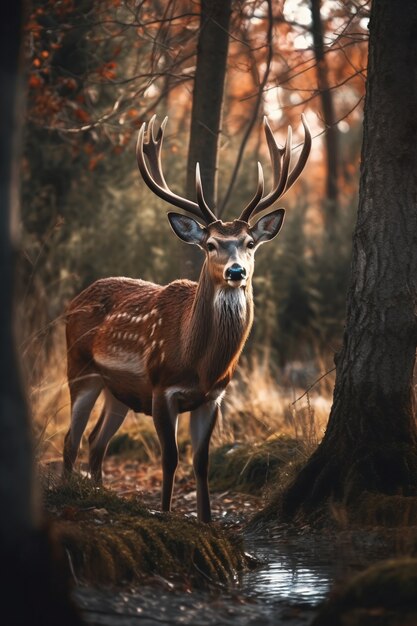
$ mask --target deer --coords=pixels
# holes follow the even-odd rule
[[[278,145],[266,117],[264,127],[273,173],[272,190],[265,195],[263,169],[258,161],[258,180],[255,194],[236,220],[223,222],[205,200],[198,162],[195,177],[196,201],[179,196],[168,187],[162,169],[161,152],[167,118],[155,132],[155,115],[148,124],[143,123],[138,134],[136,153],[138,167],[143,180],[153,193],[171,205],[180,208],[184,213],[169,211],[167,215],[171,228],[181,241],[200,248],[205,256],[198,282],[180,279],[163,286],[135,278],[113,277],[100,279],[86,288],[69,303],[66,315],[67,370],[71,404],[71,422],[64,441],[63,472],[65,479],[71,475],[83,434],[94,406],[100,394],[104,395],[103,409],[89,436],[89,470],[92,480],[100,486],[102,479],[102,464],[110,440],[122,424],[129,409],[152,416],[161,449],[162,475],[161,511],[170,511],[175,475],[178,463],[177,426],[179,413],[190,412],[190,431],[197,498],[197,520],[206,523],[212,520],[208,479],[209,444],[227,387],[232,378],[253,323],[254,309],[252,286],[255,253],[259,247],[277,236],[283,224],[285,212],[283,208],[271,209],[272,205],[293,185],[303,170],[311,150],[311,133],[303,114],[304,142],[298,160],[291,170],[292,131],[289,125],[284,148]],[[254,224],[252,218],[268,209]]]

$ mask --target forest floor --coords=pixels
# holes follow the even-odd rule
[[[212,580],[206,585],[193,585],[189,578],[173,579],[168,572],[166,576],[159,574],[145,576],[140,583],[106,586],[77,581],[74,597],[87,623],[99,626],[124,626],[164,624],[185,624],[207,626],[231,626],[236,623],[243,626],[268,625],[283,623],[293,626],[306,626],[311,623],[327,585],[328,572],[323,573],[319,593],[316,586],[321,574],[304,570],[299,579],[292,552],[284,549],[284,562],[278,564],[277,539],[270,529],[264,537],[245,532],[246,525],[253,515],[265,506],[266,496],[264,489],[255,494],[228,489],[212,492],[211,501],[214,522],[244,541],[244,548],[250,555],[250,566],[227,584]],[[113,455],[106,458],[104,465],[104,487],[122,499],[139,499],[142,505],[151,511],[159,511],[162,475],[159,464],[142,463],[123,455]],[[191,466],[179,467],[173,498],[173,512],[187,518],[195,519],[196,495]],[[111,514],[102,508],[61,505],[48,506],[52,518],[63,522],[84,520],[90,517],[97,525],[97,534]],[[60,458],[47,458],[41,465],[42,474],[54,484],[62,469]],[[279,539],[289,544],[279,529]],[[81,462],[78,467],[83,474],[85,465]]]
[[[256,561],[256,566],[245,570],[233,580],[228,582],[209,580],[207,586],[195,586],[189,577],[175,579],[161,572],[144,577],[140,583],[105,586],[78,582],[74,596],[87,622],[99,626],[134,626],[138,624],[185,624],[203,626],[231,626],[235,624],[246,626],[286,624],[293,626],[307,626],[313,622],[325,599],[338,593],[354,575],[367,569],[371,565],[395,556],[395,560],[417,554],[416,527],[399,530],[386,528],[315,530],[309,527],[299,528],[272,523],[259,527],[248,525],[254,514],[263,509],[268,498],[268,488],[255,493],[247,493],[231,488],[212,493],[213,518],[216,524],[244,540],[244,548]],[[104,467],[104,486],[122,500],[136,498],[150,511],[159,511],[162,475],[159,465],[146,463],[119,454],[107,457]],[[185,463],[179,469],[173,501],[173,510],[181,517],[192,520],[195,516],[195,490],[191,467]],[[54,517],[75,521],[86,515],[94,518],[98,534],[111,513],[102,508],[87,507],[80,517],[73,507],[54,506],[51,511]],[[347,624],[402,624],[397,615],[390,621],[390,612],[382,606],[368,608],[365,617],[361,614],[359,621],[346,621]],[[43,471],[53,475],[61,471],[61,460],[49,458],[43,465]],[[388,585],[392,589],[399,585],[391,578]],[[382,621],[375,621],[375,609]]]
[[[334,511],[338,523],[330,530],[284,526],[276,520],[258,527],[250,523],[254,516],[266,506],[277,486],[288,480],[307,459],[321,438],[331,402],[330,389],[322,387],[306,395],[302,389],[278,388],[273,374],[258,363],[244,370],[226,398],[226,419],[216,426],[211,445],[211,499],[214,523],[211,530],[196,522],[196,496],[187,419],[181,417],[178,434],[180,457],[173,498],[173,514],[160,514],[161,473],[159,447],[150,417],[129,414],[122,428],[112,440],[104,466],[104,493],[92,494],[85,477],[87,441],[85,437],[77,467],[81,481],[73,490],[59,494],[63,437],[69,425],[69,399],[63,371],[59,384],[54,373],[32,392],[35,421],[36,450],[43,483],[54,497],[46,500],[49,513],[64,529],[75,556],[67,549],[69,564],[75,583],[75,599],[88,623],[103,626],[169,625],[228,626],[235,624],[249,626],[285,624],[300,626],[312,624],[326,598],[339,598],[338,589],[348,589],[355,614],[343,622],[330,618],[326,625],[344,624],[366,626],[417,626],[417,562],[417,528],[409,521],[401,530],[371,526],[366,529],[351,529],[343,518],[343,511]],[[146,570],[140,579],[128,579],[97,557],[99,552],[121,552],[123,573],[130,574],[137,564],[135,559],[141,551],[146,554],[139,565]],[[346,585],[352,576],[387,559],[395,559],[388,562],[389,571],[371,573],[371,579],[357,591]],[[412,618],[390,619],[391,606],[384,607],[393,588],[405,606],[412,605]],[[204,571],[185,550],[189,543],[210,558],[215,553],[216,563]],[[164,547],[167,537],[175,544],[177,530],[187,534],[174,546],[177,560],[165,559]],[[139,551],[131,540],[132,524],[135,532],[144,530]],[[148,561],[156,546],[159,552],[158,568]],[[95,564],[85,579],[81,566],[90,560]],[[94,577],[97,571],[114,582],[97,582]],[[92,428],[100,410],[98,405],[85,434]],[[234,564],[229,570],[223,566],[230,557]],[[253,385],[257,388],[256,396],[247,392]],[[253,558],[242,557],[242,546]],[[400,577],[392,574],[400,562]],[[182,566],[176,577],[172,575],[177,565]],[[407,585],[403,581],[403,571],[407,571]],[[92,536],[94,545],[88,545],[88,535]],[[77,557],[76,542],[82,546]]]

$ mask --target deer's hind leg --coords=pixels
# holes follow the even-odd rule
[[[65,437],[63,454],[64,466],[64,477],[68,477],[72,472],[73,468],[78,452],[82,436],[86,427],[90,414],[99,395],[103,388],[103,382],[101,376],[95,373],[89,372],[72,377],[69,373],[69,383],[71,402],[71,420],[70,427]]]
[[[97,484],[101,484],[102,480],[102,464],[110,440],[117,431],[123,422],[128,411],[128,407],[114,397],[112,393],[106,388],[104,391],[105,397],[105,403],[101,414],[96,424],[89,437],[89,466],[92,478]]]

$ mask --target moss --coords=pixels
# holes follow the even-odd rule
[[[372,566],[354,577],[325,605],[314,622],[314,626],[345,626],[376,625],[405,626],[417,623],[417,559],[405,558],[384,561]]]
[[[245,566],[245,560],[240,546],[223,531],[213,526],[204,526],[195,521],[166,514],[155,519],[124,516],[107,526],[98,527],[94,522],[77,522],[61,521],[56,522],[55,531],[58,538],[70,555],[76,577],[92,582],[104,584],[128,582],[149,575],[157,574],[168,578],[185,579],[197,585],[207,581],[224,583],[232,581],[239,570]]]
[[[290,521],[293,525],[304,526],[307,522],[310,527],[318,529],[329,528],[337,529],[356,528],[366,528],[393,529],[404,537],[407,530],[407,537],[415,537],[417,526],[417,497],[400,495],[393,495],[365,492],[359,498],[355,498],[348,502],[337,502],[333,500],[328,501],[307,514],[299,514]],[[267,506],[252,518],[251,524],[255,526],[262,525],[277,521],[286,522],[286,517],[282,513],[282,496],[285,489],[285,477],[282,484],[273,496]],[[301,468],[295,465],[292,469],[289,464],[284,470],[288,470],[288,481]]]
[[[140,502],[137,498],[128,499],[120,498],[113,492],[102,487],[94,486],[90,479],[74,474],[68,481],[61,483],[57,483],[56,480],[48,476],[43,476],[42,481],[44,492],[44,501],[47,509],[55,508],[60,509],[64,507],[70,508],[74,508],[74,515],[81,510],[86,512],[89,509],[104,509],[110,513],[122,513],[141,514],[143,515],[150,514]]]
[[[348,508],[348,515],[350,524],[365,526],[402,527],[415,526],[417,518],[417,497],[398,495],[390,495],[366,492]]]
[[[68,484],[49,488],[45,496],[47,507],[54,517],[54,531],[56,539],[66,550],[75,577],[96,584],[119,584],[141,579],[150,575],[159,575],[199,586],[209,583],[227,583],[235,579],[237,572],[247,566],[241,541],[215,524],[202,524],[193,519],[176,515],[151,512],[142,507],[138,501],[120,498],[104,488],[93,488],[87,479],[74,479]]]
[[[260,443],[226,445],[219,448],[212,453],[210,459],[210,472],[209,476],[211,488],[215,490],[233,489],[247,493],[257,493],[269,484],[275,484],[280,482],[280,475],[285,469],[287,465],[304,457],[303,448],[299,441],[284,435],[276,435]]]

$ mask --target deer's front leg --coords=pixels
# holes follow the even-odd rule
[[[177,424],[178,414],[175,399],[168,400],[163,392],[154,392],[153,396],[152,413],[155,426],[160,444],[162,459],[163,480],[162,489],[162,511],[170,511],[175,474],[177,468],[178,462],[177,431]]]
[[[208,466],[209,446],[211,435],[215,426],[220,409],[216,402],[209,402],[191,412],[190,424],[190,428],[193,451],[193,464],[196,481],[197,491],[197,510],[198,520],[204,522],[211,522],[211,511],[208,481]]]

